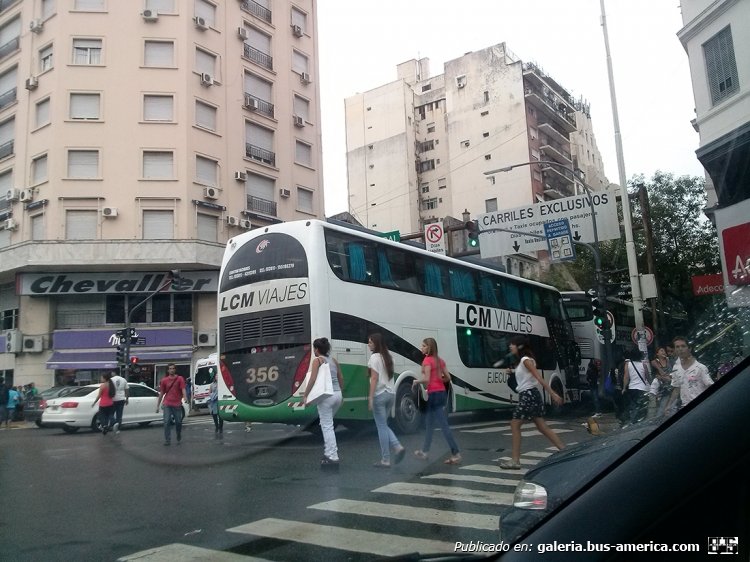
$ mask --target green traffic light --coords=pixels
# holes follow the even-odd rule
[[[474,238],[470,238],[469,241],[469,245],[472,247],[477,247],[479,244],[478,240]]]

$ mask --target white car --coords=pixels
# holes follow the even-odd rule
[[[98,392],[99,384],[93,384],[72,389],[69,393],[62,397],[48,400],[41,421],[41,427],[58,427],[69,433],[73,433],[82,428],[90,428],[94,431],[102,431],[98,415],[98,404],[92,407]],[[129,399],[123,410],[123,425],[130,424],[139,424],[143,426],[155,421],[163,421],[163,415],[161,410],[157,413],[158,392],[144,384],[128,383]],[[183,403],[183,419],[188,415],[188,406]]]

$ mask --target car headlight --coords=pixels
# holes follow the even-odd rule
[[[517,486],[514,494],[513,505],[515,508],[534,510],[543,510],[547,508],[547,493],[545,487],[529,482],[522,481]]]

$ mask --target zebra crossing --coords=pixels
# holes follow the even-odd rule
[[[497,540],[498,518],[502,507],[512,505],[514,489],[527,470],[551,454],[556,448],[550,447],[543,450],[534,450],[522,453],[522,470],[501,469],[497,463],[508,456],[499,456],[490,462],[457,466],[457,471],[420,474],[405,481],[396,481],[374,487],[364,501],[342,498],[308,505],[298,520],[269,517],[225,529],[230,533],[262,538],[292,546],[324,549],[334,560],[353,552],[373,556],[395,556],[406,552],[453,553],[456,541],[481,540],[493,542]],[[126,556],[120,560],[158,561],[175,560],[264,560],[220,551],[213,551],[182,544],[171,544]],[[447,528],[442,534],[448,541],[426,537],[426,527],[435,525]],[[356,518],[356,526],[340,525],[346,516]],[[388,532],[389,529],[408,529],[410,534]],[[397,522],[409,522],[413,524],[399,526]],[[308,513],[315,522],[306,521]]]

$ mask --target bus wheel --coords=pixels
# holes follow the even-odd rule
[[[553,391],[561,397],[565,397],[565,395],[561,381],[559,379],[555,378],[550,385]],[[558,416],[562,414],[565,405],[564,401],[562,405],[558,405],[551,401],[550,402],[550,413],[554,416]]]
[[[421,426],[422,416],[417,403],[416,394],[412,392],[411,381],[402,384],[397,388],[395,410],[395,422],[401,433],[409,434],[417,432]]]

